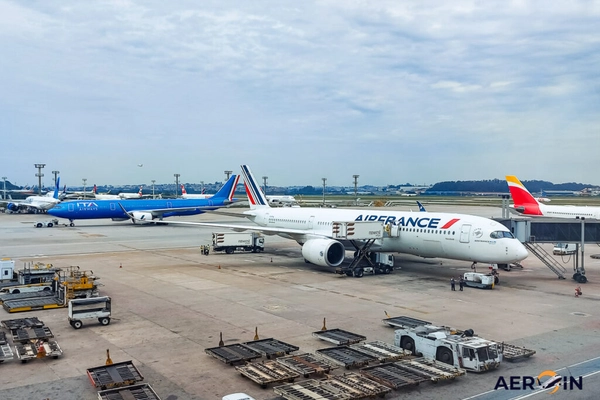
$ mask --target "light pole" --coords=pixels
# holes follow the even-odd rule
[[[226,181],[229,180],[230,176],[231,175],[233,171],[229,170],[225,170],[224,172],[226,175]]]
[[[354,181],[354,187],[355,205],[359,204],[358,203],[357,192],[357,187],[359,175],[353,175]]]
[[[327,178],[322,178],[323,184],[323,208],[325,205],[325,196],[326,184]]]
[[[204,186],[204,181],[201,181],[201,194],[204,194],[205,193]]]
[[[175,175],[174,173],[174,176],[176,180],[176,198],[180,197],[179,196],[178,194],[179,192],[178,193],[179,185],[179,180],[180,174],[176,173]]]
[[[86,197],[86,186],[87,178],[82,178],[83,184],[83,199],[87,198]]]
[[[54,176],[54,187],[56,187],[57,183],[57,177],[60,172],[61,171],[53,170],[52,173]]]
[[[152,184],[152,198],[155,199],[155,180],[151,180]]]
[[[266,195],[267,182],[268,176],[262,176],[263,182],[263,192],[266,197]]]
[[[3,187],[3,198],[5,201],[7,197],[6,196],[6,181],[7,177],[5,175],[3,178],[2,176],[4,186]]]
[[[34,164],[35,168],[38,168],[38,173],[34,176],[38,177],[39,181],[38,188],[38,194],[41,195],[41,192],[42,178],[44,175],[42,172],[42,170],[45,166],[45,164]]]

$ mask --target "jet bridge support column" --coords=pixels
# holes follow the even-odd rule
[[[585,251],[584,252],[585,238],[585,217],[575,217],[580,219],[581,223],[581,243],[579,244],[581,257],[581,263],[579,263],[579,260],[576,260],[576,268],[573,277],[574,280],[580,283],[587,283],[587,278],[585,275],[584,259],[585,259],[584,255]],[[579,252],[576,252],[577,256],[579,255]]]

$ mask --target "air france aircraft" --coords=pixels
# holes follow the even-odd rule
[[[497,222],[486,218],[464,214],[431,212],[423,213],[361,209],[288,208],[271,208],[259,185],[248,167],[243,164],[242,169],[251,210],[242,213],[258,226],[177,221],[178,224],[210,226],[239,230],[251,230],[292,239],[302,245],[302,255],[306,261],[320,266],[335,267],[341,265],[345,258],[345,245],[333,237],[332,226],[334,222],[351,221],[379,221],[386,225],[386,229],[395,230],[399,235],[384,237],[375,241],[370,249],[374,252],[398,252],[424,257],[437,257],[460,260],[498,264],[507,264],[520,261],[527,257],[528,253],[524,246],[516,239],[506,227]]]
[[[59,188],[60,178],[57,178],[56,184],[54,192],[45,194],[44,196],[31,196],[27,197],[24,201],[13,201],[6,202],[6,208],[11,211],[17,211],[21,208],[32,208],[36,210],[44,212],[55,206],[56,204],[60,203],[59,194]]]
[[[506,180],[513,200],[514,205],[509,206],[518,214],[529,216],[539,216],[559,218],[570,218],[583,217],[587,218],[600,219],[600,207],[577,206],[563,205],[548,205],[540,203],[525,187],[516,176],[506,176]]]
[[[213,197],[213,194],[205,194],[204,192],[204,188],[201,194],[191,194],[187,193],[187,192],[184,185],[182,183],[181,186],[181,197],[185,199],[207,199]]]
[[[48,214],[70,220],[70,226],[74,226],[74,219],[104,219],[109,218],[115,221],[131,220],[138,224],[146,224],[151,223],[156,219],[162,220],[167,217],[199,214],[209,210],[213,210],[233,203],[233,195],[239,179],[239,175],[233,175],[211,199],[156,199],[131,201],[127,200],[81,200],[64,202],[49,210]]]

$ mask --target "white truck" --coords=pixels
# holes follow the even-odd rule
[[[568,255],[575,254],[577,251],[577,244],[571,243],[555,243],[553,249],[553,255]]]
[[[463,332],[454,331],[447,327],[442,327],[431,325],[420,325],[418,326],[401,328],[395,331],[395,345],[401,347],[427,359],[439,361],[463,369],[476,372],[481,372],[498,368],[503,358],[497,343],[475,336],[471,328]]]
[[[486,289],[493,289],[496,283],[497,275],[491,273],[483,274],[485,273],[470,272],[466,272],[463,277],[465,286]]]
[[[111,314],[111,298],[107,296],[102,297],[84,298],[70,300],[68,304],[68,319],[71,326],[75,329],[80,329],[83,325],[82,319],[97,319],[101,325],[105,326],[110,324]]]
[[[256,253],[264,251],[264,237],[256,232],[225,232],[221,233],[212,233],[212,246],[214,251],[224,251],[228,254],[232,254],[236,251],[249,251]]]

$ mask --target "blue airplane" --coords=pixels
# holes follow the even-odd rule
[[[194,215],[226,206],[234,202],[233,196],[239,180],[239,175],[233,175],[215,195],[207,199],[160,199],[138,200],[97,200],[93,199],[87,200],[65,201],[48,210],[47,213],[56,217],[69,219],[70,226],[74,226],[74,219],[104,219],[109,218],[115,221],[122,221],[131,219],[133,223],[142,224],[152,223],[155,218],[160,220],[164,218],[174,216]]]

